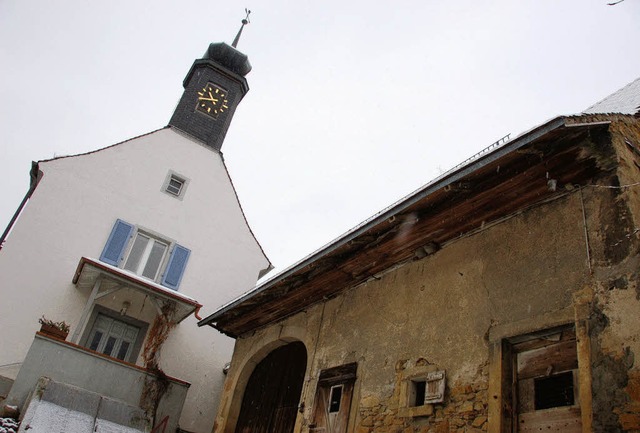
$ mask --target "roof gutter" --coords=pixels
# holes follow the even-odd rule
[[[5,230],[0,237],[0,251],[4,244],[5,240],[19,216],[22,210],[33,193],[43,176],[43,172],[39,170],[38,162],[32,161],[32,167],[30,171],[30,187],[23,199],[18,208],[14,214]]]
[[[227,304],[197,323],[199,327],[207,325],[215,327],[213,323],[222,315],[254,296],[264,291],[319,259],[329,254],[383,221],[402,211],[436,191],[458,180],[484,166],[532,142],[558,128],[565,126],[565,116],[559,116],[527,132],[489,153],[478,152],[483,155],[454,171],[445,173],[407,196],[401,199],[330,243],[266,281],[252,290]]]

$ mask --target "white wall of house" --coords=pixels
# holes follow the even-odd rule
[[[81,256],[99,258],[116,219],[121,219],[162,235],[190,249],[191,253],[179,290],[204,305],[202,313],[208,314],[224,303],[254,286],[260,271],[270,265],[247,225],[220,154],[169,128],[160,130],[92,153],[40,162],[44,176],[0,252],[0,327],[3,331],[0,354],[0,375],[14,378],[39,326],[38,319],[42,315],[71,324],[73,334],[90,293],[78,288],[71,282]],[[222,367],[231,359],[234,341],[208,329],[198,328],[193,314],[174,329],[162,349],[160,365],[166,373],[191,383],[180,425],[190,431],[210,431],[223,381]],[[170,169],[189,180],[182,200],[167,194],[162,188]]]

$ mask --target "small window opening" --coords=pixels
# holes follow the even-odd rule
[[[573,374],[570,370],[569,372],[559,374],[548,377],[542,377],[534,379],[535,399],[535,410],[547,409],[557,407],[571,406],[574,405],[574,387]]]
[[[168,170],[163,182],[161,190],[162,192],[180,200],[184,198],[185,194],[190,182],[188,178],[181,174],[177,173],[172,170]]]
[[[412,398],[410,404],[412,406],[420,406],[424,405],[427,386],[426,380],[419,380],[415,381],[411,381],[411,388],[412,386],[411,394]]]
[[[166,187],[166,191],[176,196],[180,196],[182,189],[184,185],[184,180],[179,178],[175,175],[171,175],[171,176],[168,183]]]
[[[336,385],[331,387],[329,405],[329,413],[337,413],[340,409],[342,393],[343,389],[343,385]]]

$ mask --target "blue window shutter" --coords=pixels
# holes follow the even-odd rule
[[[177,290],[184,272],[190,254],[190,250],[182,246],[176,244],[172,252],[165,272],[161,284],[172,289]]]
[[[115,224],[102,253],[99,260],[117,267],[120,261],[121,260],[130,237],[134,229],[134,226],[130,224],[118,219]]]

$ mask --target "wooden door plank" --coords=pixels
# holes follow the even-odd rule
[[[524,433],[542,432],[549,433],[582,433],[582,426],[580,412],[579,408],[572,407],[570,408],[557,408],[522,414],[518,415],[518,433]]]

